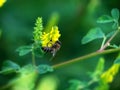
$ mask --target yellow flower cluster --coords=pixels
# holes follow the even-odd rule
[[[2,5],[7,1],[5,0],[0,0],[0,7],[4,6]]]
[[[60,34],[57,26],[56,26],[52,27],[52,28],[49,33],[43,32],[44,33],[40,36],[42,47],[52,47],[52,45],[54,45],[56,41],[58,41],[60,36],[62,36]]]
[[[118,64],[114,64],[111,68],[102,74],[101,77],[104,82],[109,83],[113,81],[114,76],[118,73],[120,65]]]

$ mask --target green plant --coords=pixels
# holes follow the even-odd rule
[[[31,45],[23,46],[20,47],[16,50],[19,54],[19,56],[23,56],[29,53],[31,53],[32,57],[32,64],[29,64],[23,67],[21,67],[17,64],[9,60],[3,63],[3,66],[1,71],[0,72],[1,74],[16,73],[19,75],[19,76],[10,82],[7,86],[3,87],[3,89],[5,89],[9,87],[12,87],[12,90],[52,90],[56,90],[58,84],[58,80],[54,77],[55,78],[52,77],[43,79],[43,83],[37,86],[33,83],[36,82],[36,81],[39,75],[54,71],[54,69],[58,69],[59,68],[67,66],[65,65],[73,64],[82,60],[83,60],[99,55],[101,55],[116,52],[120,51],[120,47],[114,43],[112,44],[111,42],[120,31],[119,21],[119,10],[117,9],[113,9],[111,12],[111,16],[107,15],[104,15],[99,18],[98,17],[97,23],[105,25],[108,23],[112,23],[111,29],[109,33],[105,34],[101,28],[102,27],[97,27],[90,29],[90,30],[83,38],[81,42],[83,43],[81,44],[86,44],[96,39],[103,39],[101,43],[100,49],[94,52],[87,55],[70,60],[60,63],[53,65],[43,64],[37,65],[36,63],[36,59],[34,58],[39,57],[39,58],[43,57],[46,52],[50,52],[52,55],[53,58],[57,52],[60,48],[60,43],[59,38],[61,35],[59,32],[58,27],[53,24],[48,25],[47,29],[45,28],[44,30],[42,22],[42,18],[38,17],[36,21],[33,33],[33,41],[34,41]],[[109,88],[109,83],[111,83],[113,81],[114,77],[118,72],[120,65],[120,55],[118,55],[118,56],[113,64],[108,70],[104,71],[104,66],[105,68],[104,62],[105,64],[105,59],[102,57],[100,58],[98,63],[94,71],[90,73],[89,73],[88,77],[91,79],[88,81],[83,81],[75,79],[72,79],[69,81],[70,85],[66,90],[108,90]],[[49,88],[45,87],[45,82],[47,82],[51,85],[48,85]],[[95,85],[93,88],[92,85],[95,84]],[[51,84],[50,82],[51,80]]]

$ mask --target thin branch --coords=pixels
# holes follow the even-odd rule
[[[107,38],[104,36],[100,49],[103,47]]]
[[[109,38],[107,42],[106,42],[104,46],[103,44],[103,47],[99,48],[101,49],[97,51],[99,52],[103,51],[106,47],[108,47],[110,43],[113,39],[119,32],[119,30],[118,30],[110,37],[112,38]]]
[[[118,49],[113,49],[105,50],[101,52],[94,52],[90,54],[83,56],[73,59],[60,63],[52,66],[54,69],[60,68],[60,67],[68,65],[75,63],[79,61],[85,60],[89,58],[91,58],[95,56],[106,54],[120,51],[120,48],[116,48]]]
[[[76,62],[90,58],[95,56],[109,53],[120,51],[120,48],[114,49],[104,50],[109,44],[118,33],[119,33],[120,29],[118,27],[118,30],[110,37],[106,43],[105,42],[106,38],[104,38],[102,45],[102,47],[100,48],[101,49],[96,52],[91,53],[87,55],[83,56],[70,60],[69,60],[65,62],[60,63],[52,66],[54,67],[52,68],[58,68],[62,66],[72,64]],[[104,45],[104,43],[105,43],[105,44]]]

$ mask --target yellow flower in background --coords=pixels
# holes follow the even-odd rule
[[[112,67],[101,75],[102,80],[107,83],[111,83],[113,80],[115,75],[118,73],[120,65],[118,64],[114,64]]]
[[[55,42],[59,40],[59,38],[61,35],[60,34],[57,26],[53,26],[55,27],[51,27],[53,28],[49,31],[51,32],[45,33],[47,32],[42,32],[44,33],[40,36],[41,40],[42,47],[52,47],[55,43]]]
[[[0,7],[4,6],[2,5],[7,1],[5,0],[0,0]]]

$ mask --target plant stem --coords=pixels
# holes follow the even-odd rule
[[[116,48],[118,49],[112,49],[106,50],[99,52],[94,52],[90,54],[88,54],[84,56],[83,56],[73,59],[60,63],[52,66],[55,70],[56,69],[60,67],[72,64],[77,62],[83,60],[94,57],[95,56],[106,54],[120,51],[120,48]]]
[[[112,40],[119,32],[119,30],[118,30],[111,36],[112,37],[108,39],[108,41],[97,51],[99,52],[103,51],[108,45],[109,47],[109,45]]]
[[[33,45],[32,50],[32,62],[33,66],[36,66],[35,58],[34,47]]]
[[[115,52],[120,51],[120,48],[114,49],[104,50],[109,44],[115,36],[119,33],[120,29],[120,26],[117,31],[110,37],[106,43],[105,44],[106,38],[107,37],[104,37],[101,47],[97,52],[94,52],[87,55],[76,58],[71,60],[60,63],[52,66],[52,67],[56,69],[57,68],[67,65],[72,64],[76,62],[90,58],[95,56],[100,55],[111,53]]]
[[[107,38],[104,36],[101,46],[100,50],[102,47],[103,47]]]

